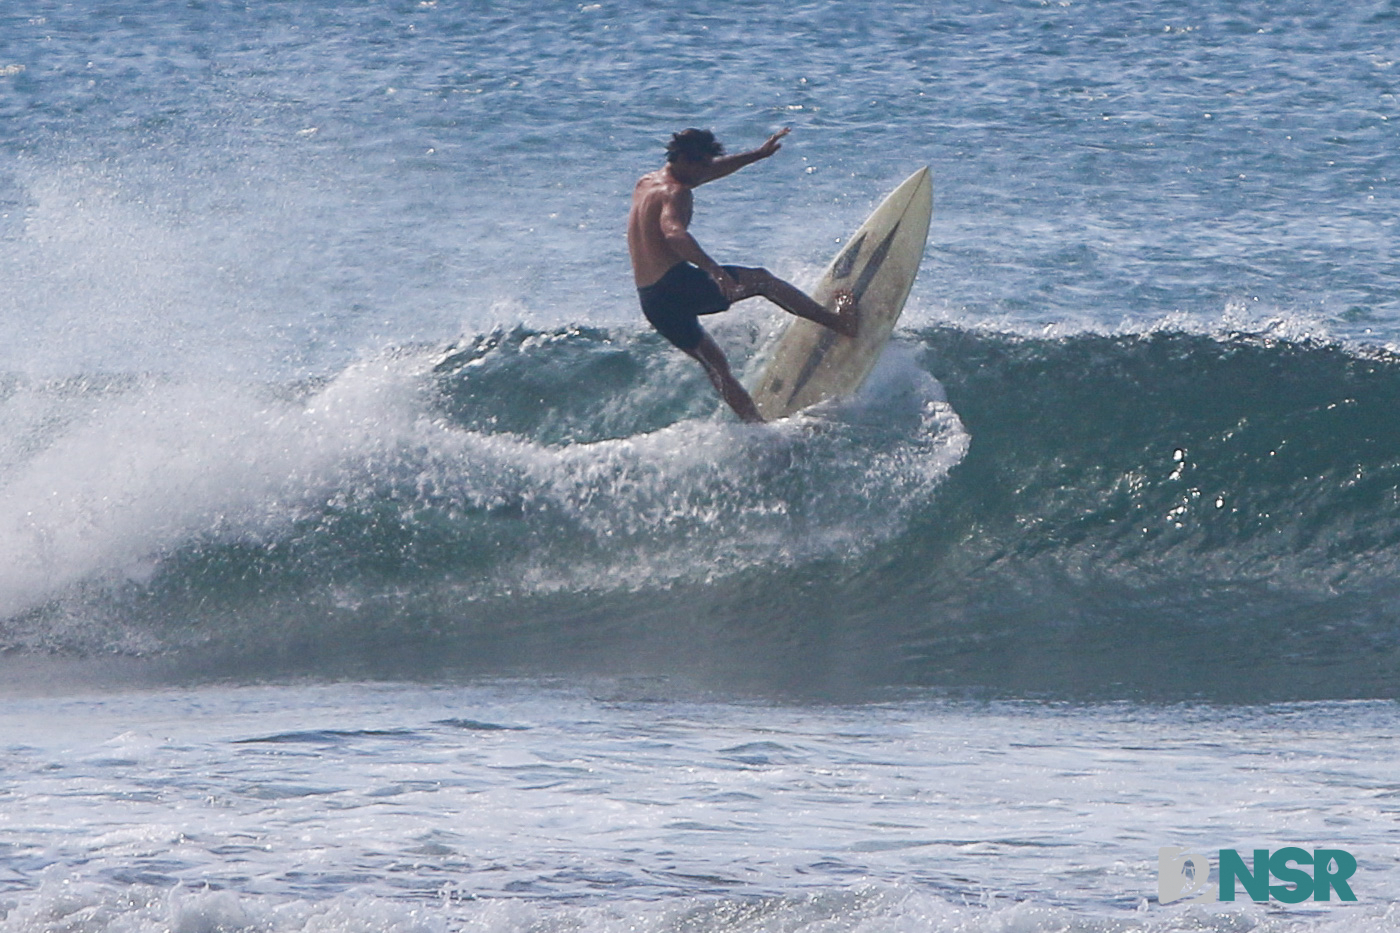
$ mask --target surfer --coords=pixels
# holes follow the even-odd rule
[[[698,316],[726,311],[732,303],[756,296],[763,296],[788,312],[817,322],[848,337],[855,337],[859,323],[856,303],[849,291],[836,293],[837,311],[828,310],[800,290],[763,269],[718,264],[700,246],[688,229],[693,213],[693,189],[776,153],[790,128],[780,130],[754,150],[727,156],[712,132],[693,128],[674,134],[667,148],[667,164],[641,178],[635,187],[628,223],[628,245],[644,316],[667,339],[699,362],[724,400],[746,423],[763,421],[750,395],[733,375],[723,352],[699,323]]]

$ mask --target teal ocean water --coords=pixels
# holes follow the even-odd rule
[[[1377,1],[1324,10],[1304,3],[916,3],[68,2],[23,0],[0,9],[0,313],[0,694],[0,930],[1388,930],[1397,893],[1393,760],[1400,614],[1400,260],[1396,247],[1400,7]],[[694,233],[716,257],[810,282],[883,194],[921,165],[934,170],[935,214],[923,267],[889,351],[859,396],[776,426],[741,426],[722,408],[698,367],[648,329],[637,306],[622,233],[632,182],[659,164],[671,131],[709,126],[736,151],[792,126],[777,156],[698,192]],[[1357,903],[1158,905],[1157,848],[1342,848],[1358,855]],[[749,379],[785,322],[757,300],[706,322]]]

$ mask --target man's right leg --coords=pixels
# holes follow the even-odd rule
[[[762,423],[763,419],[751,397],[734,376],[722,351],[708,333],[704,333],[700,343],[686,352],[701,363],[712,383],[725,401],[743,421],[750,423]]]
[[[838,293],[837,301],[838,311],[830,311],[799,289],[762,268],[750,268],[726,266],[726,270],[741,286],[743,293],[739,300],[759,294],[790,313],[816,322],[848,337],[856,337],[859,325],[859,317],[853,296],[848,292]]]

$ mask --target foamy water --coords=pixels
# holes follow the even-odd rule
[[[471,687],[354,686],[231,688],[11,701],[3,717],[6,817],[0,836],[6,930],[112,929],[347,930],[667,929],[1198,930],[1386,929],[1393,921],[1395,845],[1390,831],[1394,712],[1390,704],[1314,704],[1239,711],[1183,706],[1154,709],[907,701],[825,708],[655,698],[664,683],[595,682],[586,689],[523,683]],[[1358,900],[1279,911],[1241,903],[1191,907],[1155,905],[1158,845],[1245,849],[1272,840],[1347,848],[1362,866],[1352,883]]]

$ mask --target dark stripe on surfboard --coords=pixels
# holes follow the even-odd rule
[[[844,250],[833,264],[832,275],[833,279],[846,279],[851,273],[868,234],[863,233]]]
[[[861,299],[886,259],[902,222],[896,223],[871,256],[854,286],[850,290],[858,306]],[[788,406],[811,378],[824,360],[825,356],[834,345],[839,334],[826,327],[813,352],[808,358],[785,402]],[[852,254],[852,264],[865,239],[864,233],[837,260],[837,270],[846,259],[847,254]],[[842,276],[833,271],[833,278],[844,278],[852,271],[847,267]]]

